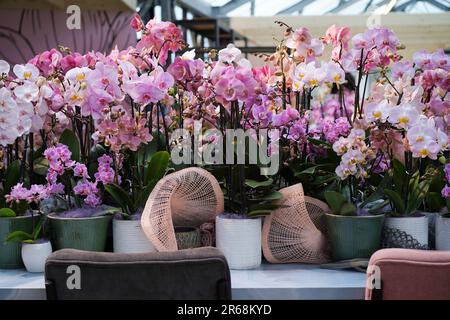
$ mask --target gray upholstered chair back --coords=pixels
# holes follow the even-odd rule
[[[185,299],[199,299],[203,300],[224,299],[231,299],[231,283],[228,265],[222,253],[216,248],[208,247],[168,252],[161,252],[130,254],[98,252],[90,252],[71,249],[65,249],[54,252],[47,260],[45,270],[46,289],[48,299],[172,299],[180,300]]]

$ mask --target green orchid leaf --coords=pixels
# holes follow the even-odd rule
[[[81,151],[80,142],[77,135],[71,130],[69,129],[65,129],[61,135],[59,141],[59,143],[66,145],[68,147],[72,154],[71,159],[79,162],[81,158]]]
[[[393,204],[396,212],[402,215],[405,213],[405,207],[401,195],[395,191],[388,189],[383,190]]]
[[[277,200],[282,198],[283,196],[280,192],[276,191],[275,191],[268,194],[253,198],[254,199],[248,199],[251,201],[272,201]]]
[[[89,152],[88,162],[87,166],[89,175],[94,178],[94,174],[98,171],[98,158],[104,155],[106,152],[105,148],[101,145],[99,144],[95,144],[97,145],[92,146]]]
[[[426,180],[422,181],[413,189],[412,188],[408,201],[409,199],[408,204],[406,209],[406,213],[410,214],[415,212],[420,206],[424,200],[428,192],[431,182],[430,178]]]
[[[345,197],[340,193],[335,191],[327,191],[323,193],[326,201],[330,207],[333,213],[334,214],[339,215],[343,206],[347,201]]]
[[[18,202],[15,201],[11,203],[11,208],[16,214],[17,215],[21,215],[25,213],[28,209],[28,203],[24,200],[22,200]]]
[[[269,204],[258,204],[250,206],[249,211],[249,212],[257,210],[267,210],[272,211],[278,209],[278,208],[287,207],[286,205],[282,205],[267,203]]]
[[[325,184],[331,183],[336,180],[336,176],[333,174],[319,176],[318,177],[314,177],[314,180],[310,184],[316,187],[321,186]]]
[[[125,190],[124,190],[119,186],[115,184],[104,185],[105,190],[109,193],[116,203],[122,208],[123,212],[127,214],[131,214],[135,212],[135,208],[133,203],[131,199]]]
[[[7,242],[22,242],[26,240],[34,240],[32,235],[23,231],[15,231],[8,234],[8,235],[5,240]]]
[[[380,203],[375,205],[369,208],[371,209],[367,210],[370,212],[368,213],[375,213],[379,210],[383,208],[391,202],[389,200],[385,200],[381,202]]]
[[[34,229],[31,235],[32,236],[32,240],[36,240],[38,239],[40,235],[42,230],[43,220],[44,219],[40,219],[40,220]]]
[[[393,169],[393,175],[394,191],[402,195],[403,193],[404,184],[408,179],[408,177],[406,173],[406,169],[404,165],[398,160],[394,159],[392,163]]]
[[[375,201],[383,198],[384,194],[384,189],[388,187],[392,182],[392,178],[389,174],[385,174],[381,181],[379,183],[377,188],[366,200],[361,203],[361,208],[363,208],[368,204]]]
[[[48,171],[49,165],[48,161],[45,157],[42,157],[35,159],[33,163],[33,172],[41,176],[46,176]]]
[[[169,162],[170,154],[166,151],[157,151],[152,157],[145,170],[144,184],[147,185],[150,181],[155,180],[160,180],[166,173]]]
[[[271,214],[273,210],[263,209],[259,210],[255,210],[251,211],[246,215],[249,217],[257,217],[269,215]]]
[[[426,205],[429,211],[437,212],[440,211],[442,208],[446,206],[446,202],[445,200],[439,192],[428,192],[426,195]]]
[[[246,179],[245,182],[245,184],[249,187],[253,189],[262,188],[271,186],[273,183],[273,178],[272,180],[271,178],[264,181],[258,181],[250,179]]]
[[[354,216],[356,213],[356,206],[352,203],[347,202],[343,204],[340,211],[340,215],[345,216]]]
[[[137,200],[138,206],[140,208],[144,207],[147,201],[150,194],[156,185],[158,181],[159,180],[153,179],[143,188],[141,192],[139,192]]]
[[[16,184],[20,182],[20,168],[21,164],[19,160],[14,161],[8,165],[6,172],[6,178],[3,192],[5,195],[9,194],[11,190]]]
[[[3,217],[16,217],[16,213],[12,210],[8,208],[1,208],[0,211],[0,218]]]

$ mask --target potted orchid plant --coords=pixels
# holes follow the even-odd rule
[[[148,197],[158,181],[167,173],[169,164],[169,133],[173,124],[170,107],[174,101],[172,87],[174,83],[174,77],[163,69],[169,54],[177,52],[184,47],[181,30],[171,22],[159,22],[151,19],[146,25],[137,14],[131,23],[134,30],[141,33],[141,39],[135,48],[129,48],[125,55],[132,58],[125,62],[116,61],[113,65],[118,72],[113,80],[121,95],[121,99],[110,103],[99,122],[93,138],[112,155],[99,162],[98,176],[105,191],[114,205],[120,207],[121,213],[116,215],[113,221],[114,252],[146,252],[155,250],[141,228],[141,215]]]
[[[357,258],[367,258],[380,247],[384,215],[371,215],[365,207],[367,199],[374,190],[370,184],[382,167],[386,162],[370,143],[370,136],[366,133],[367,125],[364,120],[364,109],[368,84],[369,73],[375,73],[395,60],[398,41],[390,30],[383,28],[352,36],[349,29],[345,27],[331,26],[322,38],[313,38],[307,28],[294,29],[281,22],[276,22],[281,26],[286,26],[285,36],[276,55],[269,58],[269,61],[276,61],[279,72],[274,74],[279,77],[280,87],[285,88],[282,92],[288,106],[291,100],[299,114],[292,125],[286,127],[286,136],[290,151],[286,157],[287,168],[286,181],[302,181],[306,192],[326,200],[333,213],[326,215],[330,243],[334,259],[339,260]],[[323,54],[325,44],[333,47],[330,62],[320,62],[316,59]],[[348,74],[357,73],[356,81]]]
[[[368,175],[377,164],[376,157],[367,143],[364,130],[353,128],[347,138],[342,137],[332,146],[336,153],[341,156],[341,160],[336,169],[336,184],[325,189],[324,197],[331,209],[331,213],[326,214],[328,233],[332,253],[334,260],[343,260],[359,258],[369,258],[374,252],[380,248],[384,214],[371,214],[365,206],[371,199],[371,189],[366,187],[370,180]]]
[[[190,52],[177,59],[169,69],[176,79],[180,116],[180,126],[191,133],[197,129],[196,121],[204,121],[204,129],[214,129],[217,134],[205,135],[200,145],[201,149],[214,149],[218,151],[225,141],[232,141],[225,146],[224,154],[219,152],[212,159],[204,161],[204,165],[222,182],[225,199],[226,212],[216,217],[216,245],[225,255],[229,264],[232,269],[246,269],[258,267],[261,262],[261,216],[269,213],[277,207],[270,202],[282,196],[274,190],[276,186],[273,179],[260,173],[260,167],[256,164],[246,163],[248,155],[244,142],[235,140],[234,133],[248,129],[256,131],[260,129],[270,129],[265,125],[250,122],[252,109],[256,108],[266,89],[262,79],[258,79],[252,72],[250,62],[243,57],[240,50],[230,43],[226,48],[216,52],[210,52],[208,61],[204,62],[191,56]],[[259,148],[263,148],[257,134],[250,138]],[[266,141],[266,151],[276,154],[276,148]],[[200,66],[206,70],[202,74]],[[239,162],[240,155],[245,158]]]
[[[137,224],[128,229],[139,235],[147,250],[150,246],[149,241],[143,236],[137,215],[156,182],[167,170],[168,152],[154,153],[160,150],[168,150],[167,145],[171,117],[167,107],[173,100],[167,93],[173,82],[172,76],[163,70],[170,52],[174,52],[183,47],[181,32],[173,23],[151,21],[145,26],[137,15],[130,25],[137,31],[142,31],[143,37],[137,46],[122,51],[114,50],[107,56],[97,52],[90,52],[84,55],[70,51],[66,48],[53,49],[37,55],[25,66],[18,67],[18,74],[25,73],[25,78],[34,81],[43,88],[35,98],[34,90],[18,90],[18,94],[33,98],[34,109],[43,119],[38,127],[39,142],[43,147],[40,156],[35,156],[35,162],[31,167],[47,179],[41,182],[49,189],[52,198],[45,202],[45,207],[54,213],[49,216],[55,233],[56,247],[73,247],[90,250],[104,250],[106,234],[112,213],[121,210],[120,221],[113,225]],[[106,206],[101,202],[121,207],[117,210]],[[132,245],[124,244],[127,249],[134,250]],[[153,135],[157,137],[150,146]],[[70,243],[73,239],[78,239],[76,243]]]
[[[430,176],[426,174],[421,177],[419,169],[408,177],[408,172],[401,162],[394,159],[392,173],[392,180],[391,187],[383,190],[388,199],[391,210],[392,210],[386,222],[386,227],[390,229],[395,229],[403,231],[414,239],[418,241],[419,245],[428,247],[428,216],[420,213],[419,209],[425,200],[429,190],[432,180]]]
[[[367,119],[371,124],[373,145],[388,158],[391,168],[387,174],[392,176],[391,184],[383,187],[384,193],[390,205],[390,215],[386,220],[386,233],[384,238],[388,240],[387,246],[429,247],[428,230],[428,214],[423,215],[418,211],[425,208],[436,190],[429,190],[441,164],[445,162],[445,156],[449,149],[448,125],[446,115],[448,80],[443,74],[450,69],[450,60],[440,49],[431,54],[424,51],[413,54],[413,61],[396,61],[390,68],[390,76],[387,75],[388,70],[382,72],[385,85],[378,83],[374,84],[373,94],[369,98],[370,102],[366,106],[365,114]],[[393,231],[404,233],[404,237],[409,239],[407,243],[398,243],[390,241]],[[380,94],[384,94],[384,99],[380,102],[375,102],[381,98]]]
[[[36,176],[33,169],[35,157],[35,133],[42,129],[44,110],[39,104],[46,81],[40,78],[38,69],[31,64],[21,65],[15,65],[12,69],[7,62],[0,60],[0,209],[0,269],[19,268],[23,266],[20,243],[5,241],[9,234],[20,231],[28,234],[32,233],[34,227],[37,222],[37,206],[35,202],[39,202],[45,193],[35,182]],[[30,207],[31,202],[35,204]]]
[[[388,203],[378,199],[393,196],[392,192],[388,191],[389,185],[396,184],[389,177],[393,171],[401,172],[403,176],[412,178],[413,172],[412,159],[418,157],[423,175],[427,159],[436,160],[439,154],[448,150],[448,136],[445,132],[445,113],[441,110],[445,102],[446,90],[448,83],[442,75],[448,67],[448,59],[441,50],[431,54],[421,52],[415,55],[414,62],[402,61],[397,51],[402,47],[392,31],[385,28],[373,28],[351,38],[349,31],[332,25],[322,41],[333,45],[332,60],[346,72],[357,72],[352,104],[349,111],[344,94],[340,93],[339,98],[340,114],[347,118],[351,130],[340,133],[332,144],[334,152],[342,158],[334,173],[348,186],[348,191],[343,194],[346,201],[336,195],[337,202],[343,204],[344,213],[348,213],[353,202],[357,213],[370,203],[376,201],[381,202],[381,206]],[[309,67],[314,71],[309,73],[304,63],[300,63],[296,68],[300,85],[307,83],[314,85],[321,82],[316,77],[321,74],[325,75],[329,67],[324,69],[318,63]],[[315,165],[298,174],[308,177],[307,172],[319,173],[327,170],[319,165]],[[321,181],[325,190],[336,189],[331,176],[329,181]],[[411,213],[421,205],[421,197],[411,205]],[[296,39],[308,39],[303,28],[298,33],[304,36]],[[368,85],[370,77],[375,78],[371,89]],[[387,217],[386,226],[396,218]],[[406,167],[395,168],[400,163],[406,163]],[[376,211],[380,206],[372,206],[372,211]],[[328,174],[322,174],[323,179],[327,179]],[[427,182],[423,182],[420,186],[425,188]],[[312,183],[320,178],[311,178]],[[400,205],[398,210],[405,213]],[[350,50],[349,39],[353,45]],[[427,228],[427,221],[422,224]],[[328,145],[322,141],[321,146]],[[335,214],[341,210],[334,209]]]
[[[440,213],[436,218],[435,229],[435,246],[437,250],[450,250],[450,194],[450,164],[446,163],[444,169],[444,185],[441,192],[441,199],[445,201],[445,205],[441,208]]]
[[[376,27],[352,36],[348,27],[330,26],[324,37],[314,38],[306,28],[295,29],[282,22],[275,22],[286,30],[273,55],[259,55],[266,65],[255,69],[232,43],[222,50],[212,50],[198,59],[194,50],[186,51],[181,30],[170,22],[151,20],[145,24],[136,14],[130,26],[142,36],[136,46],[106,54],[91,52],[82,55],[62,47],[38,54],[27,63],[12,67],[0,59],[0,218],[0,268],[21,265],[19,240],[27,252],[35,251],[43,230],[36,218],[42,213],[48,214],[53,232],[54,247],[104,251],[109,226],[113,215],[114,252],[141,252],[155,250],[141,229],[140,214],[155,184],[173,168],[196,164],[209,170],[220,180],[226,201],[226,212],[216,217],[216,241],[233,269],[255,268],[261,263],[261,217],[278,208],[271,202],[281,197],[277,189],[300,182],[308,195],[326,200],[332,213],[325,216],[334,259],[366,258],[379,247],[383,219],[387,228],[411,236],[421,248],[429,245],[426,238],[428,219],[419,212],[442,210],[449,198],[448,136],[450,60],[441,49],[433,53],[418,51],[409,62],[398,54],[402,46],[393,32],[386,28]],[[186,145],[195,148],[185,164],[171,163],[169,153],[176,147]],[[436,220],[437,240],[446,236],[446,214]],[[272,173],[262,154],[281,165]],[[333,47],[328,62],[321,59],[327,45]],[[187,131],[188,135],[171,139],[176,129]],[[250,160],[255,149],[249,148],[252,144],[257,146],[256,162]],[[438,240],[438,248],[447,248],[448,241]],[[182,51],[181,55],[168,64],[169,58]],[[211,157],[192,161],[210,152]],[[244,141],[239,141],[238,133],[244,133]],[[383,245],[396,246],[388,243],[384,235]],[[33,261],[42,263],[42,257]]]
[[[51,212],[48,216],[51,223],[56,249],[69,248],[92,251],[104,251],[106,243],[108,228],[110,224],[112,215],[118,210],[101,204],[101,198],[97,180],[91,179],[86,165],[78,162],[79,155],[76,136],[70,131],[65,131],[57,145],[47,148],[43,154],[48,164],[48,168],[46,176],[47,183],[46,188],[52,199],[46,203],[46,210]],[[105,158],[99,157],[99,162]],[[67,145],[71,145],[71,151]]]
[[[21,257],[27,271],[30,272],[44,272],[46,258],[52,253],[52,246],[45,228],[46,220],[46,216],[41,209],[41,203],[50,197],[49,190],[46,186],[38,184],[32,184],[29,189],[25,187],[23,181],[13,186],[9,194],[5,195],[5,199],[10,208],[5,208],[1,209],[3,214],[12,218],[25,215],[31,218],[31,232],[27,228],[15,230],[8,234],[4,241],[11,245],[21,245]]]
[[[8,235],[6,239],[7,242],[17,243],[21,243],[21,254],[23,262],[27,271],[39,273],[44,272],[46,259],[49,257],[52,252],[52,246],[50,240],[45,238],[43,226],[45,222],[45,216],[42,215],[38,221],[37,225],[33,227],[33,231],[29,233],[19,230],[13,232]]]

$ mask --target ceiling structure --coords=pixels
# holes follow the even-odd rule
[[[294,19],[293,25],[297,25],[300,21],[319,34],[323,34],[327,26],[334,24],[351,24],[353,30],[363,30],[368,27],[372,17],[379,23],[391,28],[398,32],[403,32],[403,39],[407,40],[411,50],[415,50],[419,42],[421,46],[429,42],[426,48],[432,50],[436,47],[450,48],[449,24],[450,10],[450,0],[138,0],[137,12],[147,21],[151,18],[173,21],[183,29],[185,36],[185,40],[192,48],[222,48],[228,43],[238,41],[237,45],[241,47],[245,53],[264,52],[272,52],[274,48],[273,37],[275,33],[273,21],[276,17],[284,20]],[[409,15],[414,13],[414,19]],[[321,20],[316,18],[322,16]]]
[[[193,1],[178,1],[181,2],[196,2],[208,12],[208,15],[212,15],[217,17],[232,16],[261,16],[284,15],[296,15],[300,14],[305,15],[342,14],[357,14],[370,13],[382,10],[384,13],[393,12],[428,13],[434,13],[450,11],[450,1],[444,0],[285,0],[281,1],[267,0],[197,0]]]

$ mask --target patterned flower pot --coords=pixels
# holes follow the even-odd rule
[[[179,227],[174,227],[175,234],[178,248],[179,250],[192,248],[196,248],[201,246],[201,242],[200,231],[198,228],[193,227],[177,226]]]
[[[14,269],[23,268],[23,264],[21,254],[21,248],[20,243],[12,242],[6,242],[5,240],[9,233],[16,231],[24,231],[31,234],[33,227],[33,220],[31,216],[20,216],[18,217],[8,217],[0,218],[0,269]]]
[[[51,255],[52,251],[52,247],[50,241],[43,241],[45,242],[29,243],[22,243],[22,247],[21,252],[23,261],[27,271],[35,273],[40,273],[44,272],[46,259]]]
[[[423,215],[416,215],[418,216],[396,217],[387,217],[385,221],[385,226],[387,230],[397,230],[402,232],[401,239],[402,244],[398,246],[400,247],[411,248],[419,246],[419,247],[428,248],[428,217]]]
[[[59,217],[54,214],[50,214],[48,217],[50,218],[56,250],[66,248],[70,248],[89,251],[104,251],[106,242],[108,228],[112,218],[110,215],[81,218],[71,218]]]
[[[156,250],[150,241],[146,236],[142,229],[140,220],[121,220],[113,219],[113,240],[114,252],[121,253],[132,253],[151,252],[155,252]]]
[[[231,269],[250,269],[259,267],[261,263],[261,218],[243,218],[241,219],[231,218],[224,216],[216,216],[216,247],[222,251]]]
[[[450,217],[444,217],[440,215],[439,214],[436,218],[436,231],[435,229],[436,240],[435,245],[436,243],[436,250],[450,250]]]
[[[381,236],[383,228],[384,215],[351,216],[346,216],[326,214],[326,218],[329,240],[333,259],[337,261],[360,258],[369,258],[374,252],[380,248],[381,242]]]

